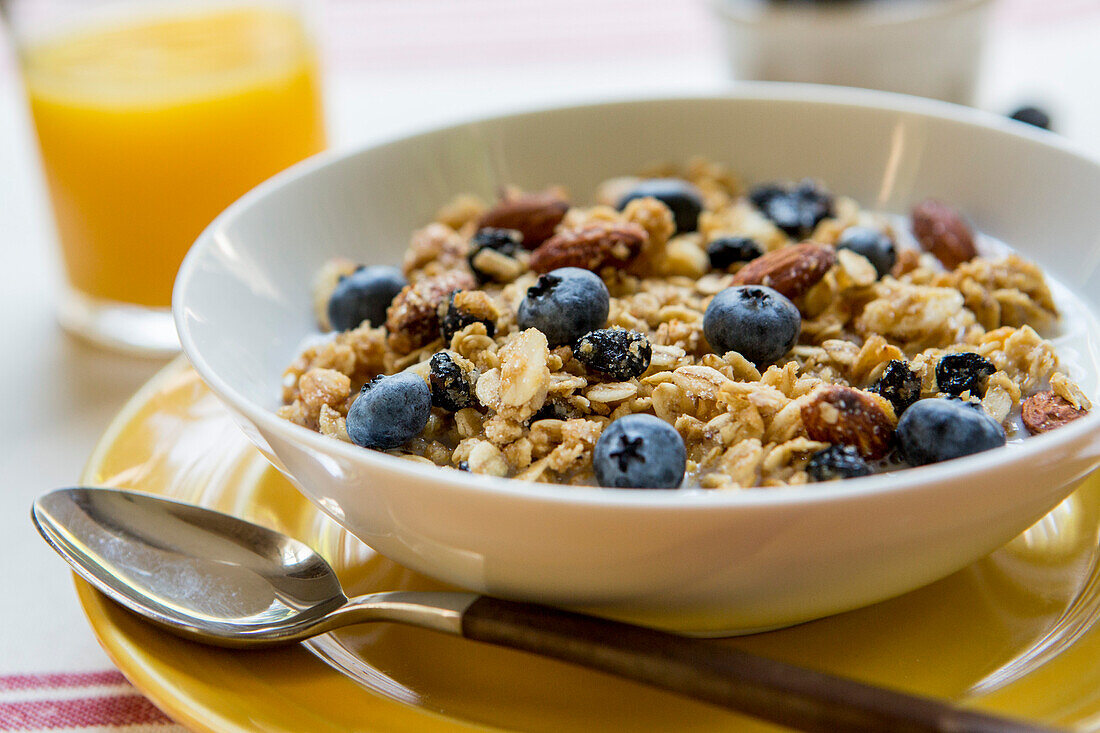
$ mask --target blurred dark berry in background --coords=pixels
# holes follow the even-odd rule
[[[1051,119],[1048,113],[1038,107],[1032,106],[1024,106],[1009,114],[1010,118],[1022,122],[1047,130],[1051,130]]]

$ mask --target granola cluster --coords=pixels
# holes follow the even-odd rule
[[[593,206],[572,205],[561,188],[532,193],[506,190],[495,204],[464,194],[442,208],[433,222],[413,233],[402,267],[409,285],[392,301],[384,324],[365,323],[305,349],[285,372],[283,418],[348,442],[345,418],[361,386],[377,375],[412,370],[444,394],[420,435],[392,452],[418,461],[491,475],[570,484],[593,484],[592,450],[606,425],[627,414],[650,413],[674,426],[686,444],[688,483],[706,488],[742,488],[807,483],[811,458],[834,445],[850,446],[876,466],[890,466],[899,408],[880,383],[891,362],[906,364],[921,397],[946,396],[937,381],[937,366],[946,354],[969,352],[987,359],[993,369],[978,387],[953,396],[978,404],[1012,436],[1023,436],[1020,415],[1035,414],[1026,429],[1090,410],[1088,398],[1060,369],[1052,343],[1041,336],[1056,325],[1059,315],[1040,268],[1012,254],[1001,256],[976,251],[968,227],[948,208],[914,211],[915,238],[892,220],[863,210],[849,197],[829,197],[828,215],[797,228],[771,217],[724,167],[696,159],[683,167],[668,167],[601,183]],[[611,295],[606,326],[643,335],[652,351],[647,368],[628,379],[598,371],[570,345],[553,346],[539,329],[519,329],[516,310],[540,274],[563,266],[596,271]],[[802,315],[801,334],[791,351],[772,364],[754,364],[737,352],[714,353],[703,331],[704,314],[711,299],[730,285],[763,284],[790,298]],[[621,200],[640,180],[671,176],[694,184],[703,202],[696,229],[678,233],[673,210],[656,197]],[[837,244],[845,231],[856,226],[877,229],[897,243],[896,263],[882,276],[868,258]],[[730,236],[751,239],[762,255],[721,269],[712,268],[707,245]],[[332,261],[315,280],[318,322],[327,328],[325,304],[337,281],[355,270],[354,262]],[[483,232],[514,231],[515,246]],[[443,378],[433,372],[433,363],[448,368]]]

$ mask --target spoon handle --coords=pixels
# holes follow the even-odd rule
[[[898,733],[949,731],[956,733],[1025,733],[1052,730],[956,707],[950,704],[882,688],[756,656],[720,644],[535,605],[480,596],[462,613],[461,630],[465,638],[540,654],[614,674],[690,696],[798,730],[828,733],[889,730]]]

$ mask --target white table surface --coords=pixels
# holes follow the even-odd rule
[[[716,35],[703,5],[664,1],[509,0],[329,0],[321,25],[327,49],[327,101],[333,147],[347,147],[438,121],[531,104],[657,89],[714,90],[727,83]],[[33,530],[27,514],[33,497],[49,489],[73,484],[99,435],[122,403],[164,363],[130,358],[97,350],[63,334],[56,325],[52,308],[60,274],[31,132],[9,53],[0,43],[0,321],[4,354],[0,385],[3,485],[0,489],[0,569],[5,591],[0,597],[0,674],[89,671],[112,667],[85,624],[67,572]],[[1002,112],[1022,101],[1036,100],[1053,114],[1058,129],[1100,158],[1100,0],[1003,0],[993,28],[978,105]]]

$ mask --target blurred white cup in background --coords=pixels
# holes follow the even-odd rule
[[[880,89],[968,104],[973,102],[992,0],[744,0],[714,0],[714,8],[723,24],[731,74],[736,79],[809,82]]]

